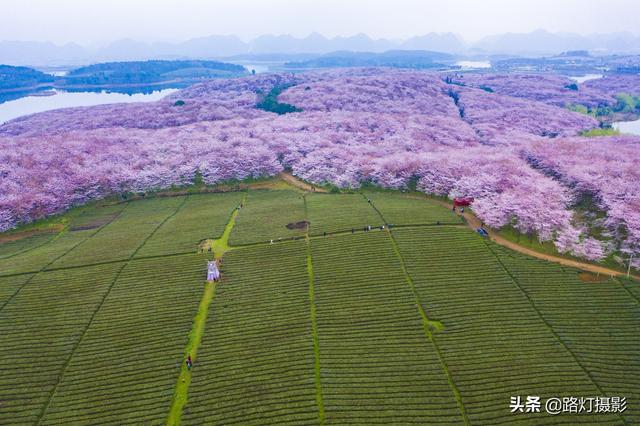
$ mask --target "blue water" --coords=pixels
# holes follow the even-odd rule
[[[640,135],[640,118],[639,120],[622,122],[614,122],[613,125],[614,128],[620,130],[621,133],[626,134]]]
[[[158,100],[178,90],[174,88],[155,89],[134,88],[136,89],[124,89],[119,93],[112,90],[108,91],[79,91],[47,90],[34,93],[13,94],[21,97],[0,103],[0,124],[15,118],[26,115],[59,108],[127,102],[145,102]]]

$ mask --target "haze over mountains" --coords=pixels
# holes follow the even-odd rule
[[[594,34],[586,36],[570,33],[551,33],[544,30],[538,30],[533,32],[517,34],[509,33],[486,37],[475,43],[469,43],[452,33],[432,33],[403,40],[373,39],[365,34],[357,34],[353,36],[328,38],[318,33],[311,33],[308,37],[298,38],[288,35],[264,35],[247,42],[234,35],[216,35],[190,39],[183,42],[173,43],[162,42],[146,43],[129,39],[118,40],[102,47],[86,47],[73,43],[58,45],[48,42],[0,41],[0,63],[12,65],[50,66],[77,65],[99,62],[156,59],[208,59],[247,55],[251,56],[281,54],[287,55],[302,54],[322,54],[336,51],[379,52],[398,49],[407,50],[426,50],[461,55],[511,55],[540,56],[551,55],[570,50],[587,50],[595,54],[640,54],[640,37],[627,33]]]

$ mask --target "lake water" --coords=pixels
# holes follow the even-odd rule
[[[57,70],[48,72],[50,74],[57,77],[62,77],[67,75],[69,71],[65,70]]]
[[[613,125],[614,128],[619,130],[622,133],[637,135],[640,135],[640,118],[639,120],[622,122],[614,122]]]
[[[40,94],[23,97],[5,102],[0,104],[0,124],[15,118],[26,115],[49,110],[68,107],[89,106],[104,104],[128,102],[146,102],[158,100],[179,90],[172,88],[157,90],[150,90],[143,93],[119,93],[111,91],[104,91],[94,92],[84,91],[72,92],[57,90],[53,90],[49,92],[40,92]],[[53,93],[48,96],[47,93]]]
[[[460,66],[463,70],[480,69],[482,69],[491,68],[491,64],[490,61],[472,61],[462,60],[464,61],[460,61],[456,62],[456,65]]]
[[[258,74],[269,72],[270,68],[269,63],[242,63],[238,62],[239,65],[243,65],[250,73],[253,69],[257,75]]]
[[[582,83],[589,80],[598,79],[603,77],[603,75],[601,74],[586,74],[582,76],[569,76],[569,78],[577,82],[578,83]]]

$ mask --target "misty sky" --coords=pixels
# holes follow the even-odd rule
[[[179,41],[194,37],[216,34],[235,34],[246,40],[262,34],[290,34],[301,37],[315,31],[330,37],[340,35],[351,35],[362,32],[376,38],[398,39],[434,32],[453,32],[472,42],[487,35],[505,32],[529,32],[539,28],[555,32],[571,32],[582,33],[629,31],[639,34],[640,1],[634,0],[368,0],[98,0],[1,0],[2,10],[0,17],[0,40],[24,40],[53,41],[57,43],[75,42],[82,45],[102,43],[124,38],[131,38],[143,41]]]

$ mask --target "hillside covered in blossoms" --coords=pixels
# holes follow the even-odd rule
[[[200,174],[207,184],[274,175],[286,169],[310,182],[352,189],[366,183],[394,189],[408,188],[448,197],[474,197],[473,210],[490,227],[512,226],[520,232],[536,235],[541,241],[553,241],[559,251],[597,261],[613,251],[634,252],[640,251],[640,171],[640,138],[631,136],[581,137],[582,132],[599,127],[598,120],[565,108],[575,104],[591,107],[614,105],[618,93],[640,92],[640,77],[608,77],[576,86],[562,77],[547,75],[446,74],[378,69],[352,69],[298,74],[270,74],[200,83],[154,103],[118,104],[56,110],[15,119],[0,127],[0,232],[114,193],[142,192],[189,184]],[[277,102],[294,106],[295,112],[280,115],[255,107],[274,88],[280,91]]]

